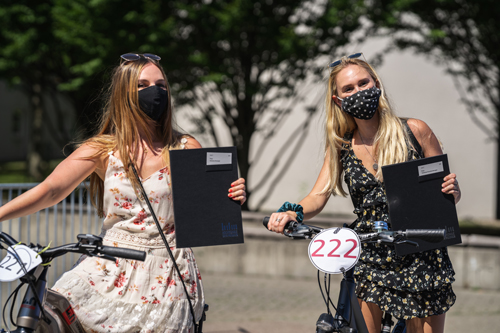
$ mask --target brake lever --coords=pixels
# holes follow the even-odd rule
[[[79,244],[80,246],[79,247],[84,251],[80,252],[91,257],[101,258],[115,262],[118,260],[114,257],[106,254],[101,254],[93,253],[98,250],[101,245],[89,244],[84,242],[80,242]]]
[[[291,226],[286,230],[284,230],[284,235],[293,239],[311,239],[315,230],[310,226],[303,225],[302,223],[295,222],[289,225]]]
[[[395,240],[393,235],[389,232],[379,232],[378,235],[379,239],[374,242],[378,243],[394,243]]]
[[[417,249],[419,246],[420,245],[416,242],[408,240],[402,240],[398,241],[394,241],[394,244],[408,244],[416,247]]]
[[[118,260],[116,258],[106,254],[95,254],[91,252],[87,252],[86,254],[91,257],[94,257],[109,260],[115,262]]]

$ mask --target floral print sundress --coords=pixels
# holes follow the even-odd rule
[[[421,318],[446,313],[455,302],[456,298],[451,285],[454,280],[454,271],[446,248],[442,248],[403,256],[397,256],[393,246],[383,244],[363,243],[360,259],[355,268],[356,290],[357,296],[367,302],[375,303],[384,311],[388,312],[397,319]],[[344,143],[341,152],[341,160],[344,171],[344,179],[347,184],[357,218],[353,224],[355,231],[359,233],[372,232],[373,221],[384,221],[389,223],[388,207],[384,184],[377,180],[364,166],[361,160],[356,157],[352,147],[352,133],[347,133],[343,139],[348,143]],[[417,159],[423,157],[408,143],[409,159]]]
[[[138,198],[124,170],[122,162],[110,152],[104,183],[104,206],[106,215],[103,224],[101,236],[105,245],[147,251],[147,256],[145,262],[122,259],[115,261],[86,257],[56,282],[53,289],[61,293],[69,299],[86,332],[156,333],[193,332],[192,319],[187,298],[182,285],[145,202]],[[162,227],[184,280],[198,321],[201,316],[204,303],[204,297],[201,278],[192,250],[188,248],[176,248],[169,168],[166,167],[141,180],[153,208]],[[186,144],[186,139],[182,139],[182,144]]]

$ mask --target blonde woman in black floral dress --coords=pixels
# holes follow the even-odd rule
[[[442,154],[441,146],[435,135],[425,122],[415,119],[403,119],[396,117],[392,110],[381,81],[374,69],[366,62],[359,59],[360,53],[332,62],[326,101],[327,120],[326,125],[326,145],[325,160],[317,181],[309,195],[296,205],[286,206],[270,217],[269,230],[281,233],[287,222],[299,218],[310,219],[322,210],[331,195],[348,195],[342,186],[342,177],[347,185],[357,218],[352,225],[357,232],[371,231],[373,221],[388,221],[389,217],[381,166]],[[390,246],[375,244],[363,244],[362,254],[355,271],[358,299],[370,333],[380,332],[382,311],[387,311],[397,318],[406,320],[408,332],[443,332],[446,313],[454,303],[456,298],[451,285],[454,280],[454,272],[446,248],[398,257]],[[455,173],[443,178],[442,192],[453,195],[457,204],[461,195]]]

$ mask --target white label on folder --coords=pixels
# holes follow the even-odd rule
[[[442,172],[444,171],[443,162],[439,161],[441,162],[432,163],[424,165],[419,166],[418,168],[419,176],[423,176],[432,174]]]
[[[223,153],[207,152],[207,165],[221,165],[232,164],[232,153]]]

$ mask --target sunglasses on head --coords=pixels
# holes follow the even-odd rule
[[[141,54],[129,53],[125,53],[127,54],[123,54],[119,57],[122,57],[120,58],[126,61],[136,61],[140,59],[141,57],[150,59],[156,61],[162,60],[160,59],[162,58],[157,55],[152,54],[148,53]]]
[[[333,62],[328,66],[331,68],[336,67],[338,65],[342,62],[342,59],[340,59]],[[354,53],[356,54],[352,54],[348,56],[347,57],[347,58],[354,59],[354,58],[358,58],[364,54],[362,53]]]

